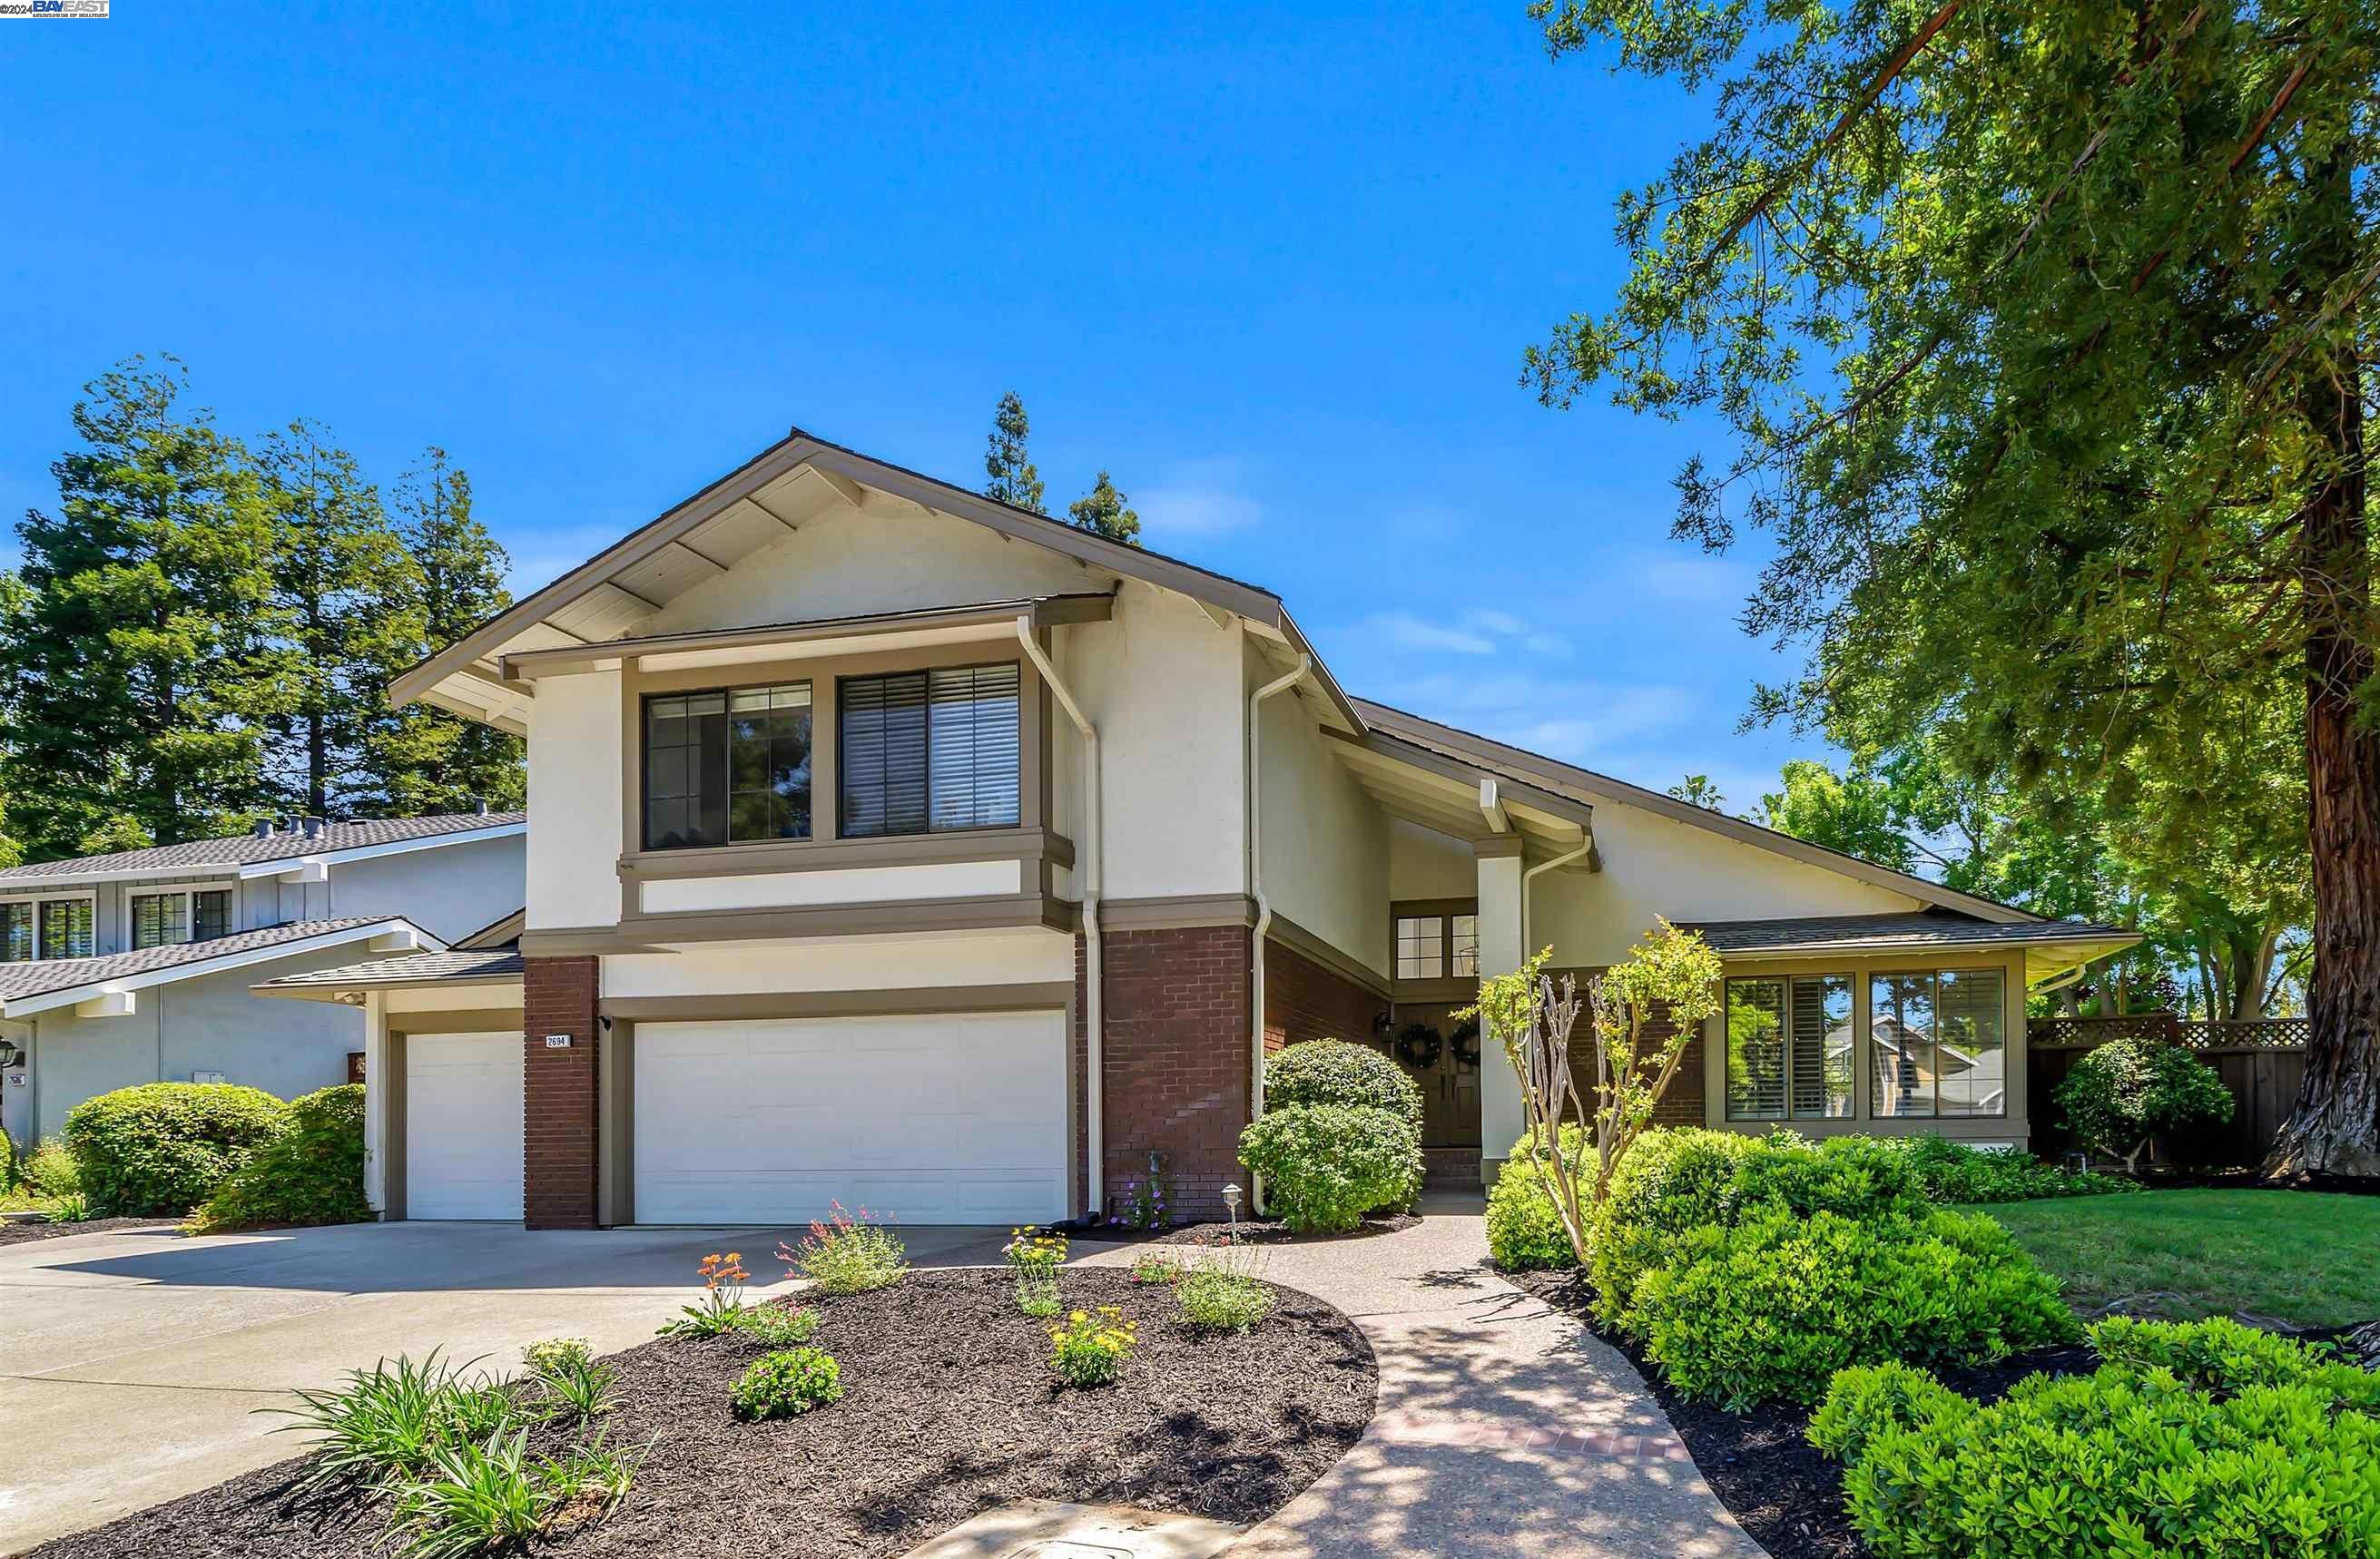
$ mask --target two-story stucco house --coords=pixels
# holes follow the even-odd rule
[[[1661,915],[1702,926],[1726,958],[1728,1015],[1697,1039],[1669,1117],[1750,1130],[1937,1131],[1989,1143],[2027,1140],[2022,1027],[2027,993],[2131,940],[2125,933],[2044,919],[1803,843],[1609,778],[1349,696],[1271,592],[1001,504],[797,431],[405,675],[395,688],[528,737],[530,819],[527,906],[516,944],[382,961],[282,984],[285,992],[362,1002],[370,1022],[372,1194],[388,1215],[523,1217],[532,1226],[783,1223],[863,1203],[912,1222],[1009,1223],[1105,1206],[1157,1156],[1183,1207],[1208,1207],[1234,1178],[1236,1134],[1263,1106],[1264,1054],[1286,1042],[1334,1035],[1388,1047],[1422,1081],[1435,1160],[1491,1172],[1522,1123],[1510,1069],[1447,1020],[1477,981],[1544,944],[1576,970],[1613,961]]]
[[[230,1081],[286,1097],[345,1082],[365,1042],[363,1015],[352,1008],[257,999],[250,988],[258,980],[354,962],[360,952],[441,948],[518,907],[523,890],[525,816],[479,813],[388,820],[278,818],[235,836],[0,869],[0,1123],[20,1145],[56,1132],[76,1104],[117,1087],[161,1081]]]

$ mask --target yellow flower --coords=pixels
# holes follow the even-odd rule
[[[1088,1318],[1085,1311],[1078,1310],[1071,1312],[1069,1319],[1072,1323],[1080,1323],[1087,1322]]]

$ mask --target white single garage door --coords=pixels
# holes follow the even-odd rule
[[[407,1218],[518,1221],[524,1215],[523,1175],[524,1035],[520,1033],[408,1033],[405,1043],[405,1211]]]
[[[1063,1014],[1049,1012],[686,1022],[638,1022],[634,1033],[634,1216],[645,1224],[786,1224],[826,1216],[832,1202],[916,1224],[1010,1224],[1063,1217],[1069,1198]]]

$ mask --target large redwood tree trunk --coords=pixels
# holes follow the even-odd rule
[[[2311,1031],[2304,1083],[2294,1111],[2278,1134],[2265,1168],[2272,1176],[2311,1171],[2380,1177],[2380,736],[2355,720],[2354,695],[2374,671],[2370,626],[2371,567],[2359,361],[2351,346],[2340,346],[2314,369],[2306,397],[2311,422],[2330,446],[2330,469],[2306,505],[2299,560],[2305,622],[2305,735],[2309,784],[2314,954],[2307,992]],[[2338,340],[2353,342],[2351,321],[2343,321]]]

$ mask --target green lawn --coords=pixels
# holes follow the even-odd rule
[[[2067,1298],[2087,1319],[2119,1302],[2124,1312],[2182,1319],[2242,1312],[2304,1325],[2335,1326],[2380,1319],[2380,1197],[2248,1190],[2185,1190],[1992,1205],[1974,1209],[1999,1219],[2044,1267],[2064,1278]]]

